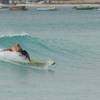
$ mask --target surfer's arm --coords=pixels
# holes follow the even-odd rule
[[[3,49],[3,51],[12,51],[12,49],[10,48],[5,48],[7,49]]]

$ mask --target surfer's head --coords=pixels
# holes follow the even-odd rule
[[[22,49],[19,43],[18,43],[15,45],[16,51],[21,51]]]

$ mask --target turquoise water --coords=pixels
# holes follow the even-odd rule
[[[0,100],[95,100],[99,100],[100,96],[100,59],[100,11],[95,10],[87,11],[78,11],[71,8],[64,8],[60,7],[57,11],[36,11],[36,9],[31,9],[27,11],[10,11],[6,10],[4,11],[0,11],[0,48],[12,47],[16,43],[20,43],[23,48],[29,51],[31,58],[37,60],[41,60],[45,61],[51,59],[57,63],[53,66],[50,66],[48,70],[40,70],[28,67],[30,66],[12,64],[7,62],[0,61]]]

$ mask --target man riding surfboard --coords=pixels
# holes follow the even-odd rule
[[[29,54],[25,49],[24,51],[18,42],[16,45],[10,48],[2,49],[5,51],[18,52],[22,55],[20,56],[24,56],[27,60],[28,59],[30,63],[31,61]]]

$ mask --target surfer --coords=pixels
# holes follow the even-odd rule
[[[27,60],[28,59],[30,63],[31,61],[29,54],[26,50],[23,50],[21,46],[19,46],[21,45],[17,43],[16,45],[10,48],[3,49],[3,51],[9,51],[14,52],[18,52],[22,55],[20,56],[24,56]]]

